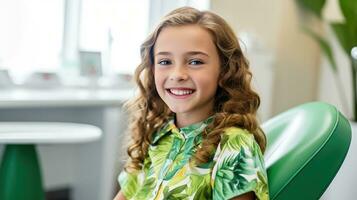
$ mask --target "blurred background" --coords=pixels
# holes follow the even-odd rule
[[[77,122],[93,124],[102,128],[103,136],[100,141],[84,144],[38,145],[47,199],[67,199],[82,200],[111,199],[118,190],[116,177],[122,168],[125,153],[123,137],[126,133],[126,115],[121,108],[124,101],[134,96],[134,86],[131,81],[134,70],[140,62],[139,49],[141,43],[164,15],[173,9],[183,6],[190,6],[203,10],[210,10],[217,13],[227,20],[238,36],[248,59],[253,73],[253,86],[261,96],[261,105],[258,116],[262,123],[273,116],[299,104],[312,101],[323,101],[333,104],[353,123],[353,92],[351,60],[340,45],[327,21],[345,21],[337,0],[327,0],[318,18],[312,14],[296,0],[175,0],[50,0],[0,0],[0,121],[48,121]],[[338,69],[337,74],[316,40],[303,29],[307,26],[320,35],[330,44],[330,49]],[[334,199],[343,192],[335,188],[335,193],[325,194],[325,199]],[[0,144],[0,154],[4,145]]]

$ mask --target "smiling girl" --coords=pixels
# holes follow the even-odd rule
[[[131,199],[219,199],[236,199],[240,200],[257,199],[264,200],[269,199],[267,178],[263,155],[266,143],[265,135],[259,126],[256,115],[260,102],[259,96],[252,90],[250,85],[252,76],[246,59],[243,54],[235,34],[225,21],[220,16],[208,11],[201,12],[193,8],[183,7],[170,12],[141,46],[141,55],[142,61],[134,74],[141,93],[127,105],[131,115],[131,123],[130,130],[132,142],[128,149],[129,159],[124,170],[119,175],[119,181],[121,189],[114,200]]]

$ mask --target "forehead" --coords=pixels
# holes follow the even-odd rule
[[[159,34],[155,44],[154,50],[155,54],[162,51],[166,52],[177,53],[183,53],[189,51],[203,51],[209,54],[216,53],[216,48],[213,42],[212,37],[209,31],[197,25],[185,25],[181,26],[171,26],[163,28]]]

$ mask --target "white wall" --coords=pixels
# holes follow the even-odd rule
[[[252,32],[260,37],[270,51],[275,55],[274,77],[274,85],[272,93],[273,98],[272,103],[272,111],[271,115],[274,115],[296,105],[306,102],[315,100],[317,95],[317,91],[319,63],[319,47],[307,36],[301,32],[299,21],[301,20],[306,21],[306,19],[302,19],[301,13],[298,13],[298,9],[294,1],[278,0],[272,0],[268,1],[260,0],[211,0],[211,10],[219,14],[224,17],[237,33],[241,31],[248,31]],[[309,21],[308,23],[317,23]]]

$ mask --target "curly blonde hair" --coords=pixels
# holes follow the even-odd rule
[[[258,94],[252,90],[251,85],[252,74],[249,69],[249,65],[241,49],[237,38],[234,33],[225,20],[216,14],[209,11],[202,11],[189,7],[184,7],[174,10],[164,17],[157,27],[148,37],[141,46],[141,63],[136,69],[134,78],[139,88],[140,92],[136,98],[126,103],[125,107],[128,109],[130,115],[129,120],[129,130],[131,134],[131,145],[128,147],[127,152],[130,158],[125,167],[125,170],[129,171],[141,169],[154,133],[159,130],[173,113],[159,96],[155,87],[153,67],[154,63],[154,54],[153,54],[155,43],[159,35],[163,28],[170,26],[197,25],[207,30],[211,35],[219,54],[220,66],[220,70],[218,86],[215,97],[214,106],[215,117],[213,123],[207,126],[202,135],[203,138],[201,148],[200,147],[192,158],[197,163],[204,163],[210,160],[221,139],[221,135],[227,127],[236,126],[248,130],[254,137],[263,152],[265,151],[266,141],[265,135],[258,123],[256,115],[257,110],[260,104],[260,99]]]

